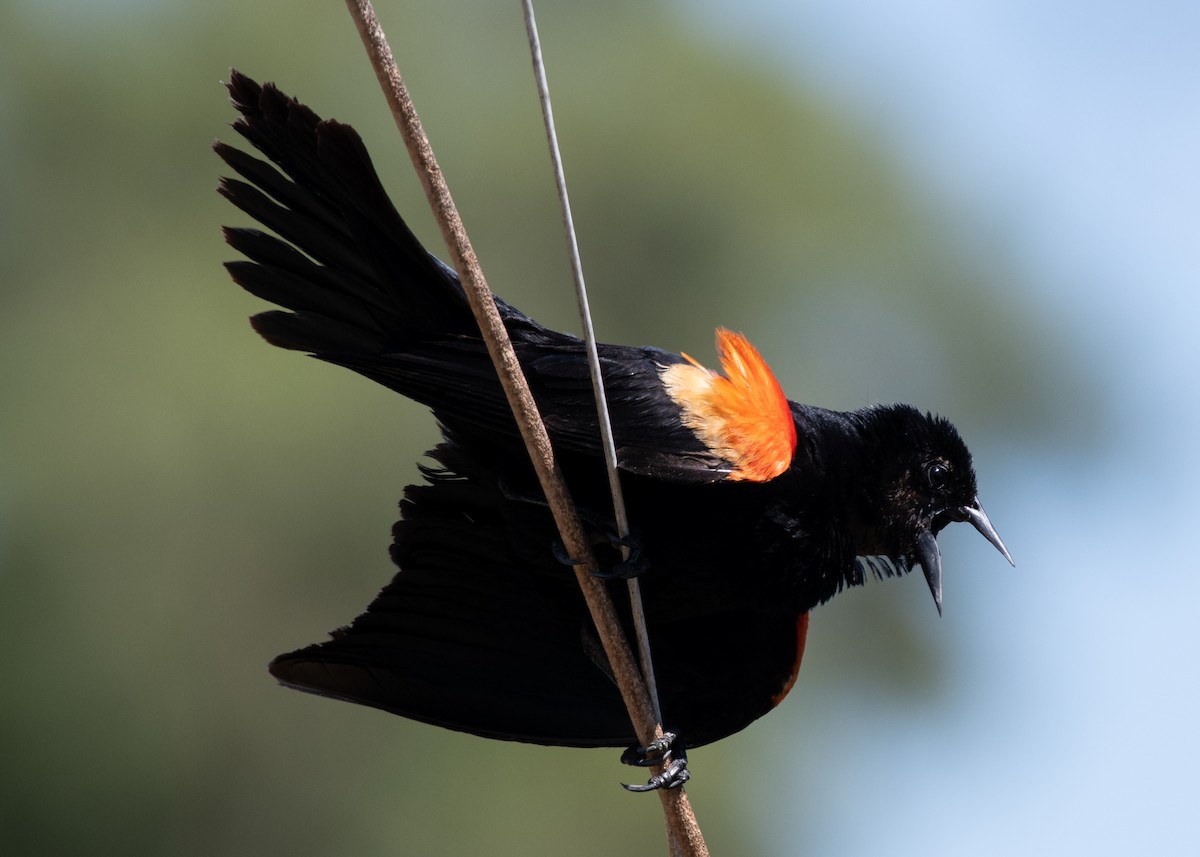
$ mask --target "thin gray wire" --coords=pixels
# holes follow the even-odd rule
[[[579,251],[558,141],[540,43],[531,0],[522,0],[535,78],[537,85],[560,204],[596,403],[618,535],[624,541],[629,535],[630,529],[619,476],[615,446]],[[661,726],[662,718],[639,584],[636,578],[630,578],[628,583],[642,672],[649,692],[656,720]],[[622,556],[628,560],[629,548],[622,546]]]

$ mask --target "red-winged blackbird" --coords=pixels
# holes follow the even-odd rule
[[[220,193],[283,239],[252,229],[226,229],[227,242],[250,259],[226,265],[235,281],[251,293],[290,309],[256,315],[252,326],[271,343],[347,367],[432,408],[444,434],[422,484],[406,488],[390,554],[400,570],[360,617],[329,640],[274,659],[269,670],[285,685],[487,737],[568,746],[622,746],[636,739],[574,579],[555,550],[557,533],[456,275],[420,245],[387,199],[359,136],[347,125],[321,119],[295,100],[234,71],[229,88],[241,116],[233,126],[283,172],[220,142],[215,150],[244,180],[223,180]],[[952,423],[901,404],[843,413],[789,402],[758,352],[738,333],[717,332],[724,375],[711,372],[689,358],[654,348],[601,345],[599,350],[634,537],[664,719],[683,749],[734,734],[778,704],[796,680],[810,609],[867,577],[901,575],[920,565],[940,609],[940,556],[934,536],[951,521],[968,521],[1012,562],[977,499],[971,456]],[[496,300],[587,527],[600,547],[611,545],[613,522],[589,378],[581,340],[552,331]]]

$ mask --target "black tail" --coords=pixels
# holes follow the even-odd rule
[[[455,430],[518,439],[517,428],[456,273],[423,248],[387,197],[359,135],[350,126],[324,119],[270,83],[261,85],[234,70],[228,88],[241,115],[232,126],[275,166],[222,143],[214,143],[215,152],[244,180],[222,179],[220,193],[279,237],[251,228],[225,228],[226,241],[249,259],[226,264],[233,279],[246,290],[289,311],[271,310],[252,317],[253,327],[273,345],[306,352],[355,371],[432,408],[443,425]],[[601,345],[599,351],[623,468],[701,483],[719,479],[721,463],[680,420],[679,408],[664,392],[658,371],[684,358],[658,349]],[[599,453],[597,418],[583,344],[573,336],[548,330],[499,299],[495,300],[553,440],[559,447],[592,455]]]
[[[387,353],[434,334],[472,333],[476,328],[456,275],[421,246],[388,199],[359,135],[350,127],[332,120],[321,120],[314,112],[269,84],[261,85],[235,70],[228,85],[234,105],[243,114],[232,126],[283,172],[221,142],[213,144],[218,155],[247,182],[223,178],[219,191],[243,211],[281,236],[284,241],[255,229],[226,228],[226,241],[252,260],[227,263],[232,278],[251,293],[292,310],[263,312],[252,319],[255,329],[274,345],[314,353],[338,363],[342,357]]]
[[[226,242],[250,259],[225,264],[235,282],[253,294],[291,311],[265,311],[251,318],[253,326],[270,344],[305,352],[353,370],[433,408],[441,421],[516,436],[516,427],[456,273],[424,249],[395,209],[379,180],[361,138],[352,127],[320,116],[270,83],[261,85],[235,70],[228,85],[234,105],[242,115],[232,126],[276,166],[220,142],[213,144],[218,155],[245,180],[223,179],[218,192],[280,237],[252,228],[225,228]],[[496,303],[519,351],[550,346],[584,368],[579,340],[547,330],[497,298]]]

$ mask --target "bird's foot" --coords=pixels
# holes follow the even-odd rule
[[[683,744],[675,733],[667,732],[646,746],[632,746],[622,754],[621,761],[625,764],[642,767],[662,765],[664,770],[652,777],[643,785],[622,784],[625,789],[632,792],[645,792],[665,788],[670,789],[680,787],[690,779],[687,756]]]
[[[595,578],[603,580],[619,579],[628,580],[639,576],[645,572],[648,566],[644,559],[640,542],[634,535],[619,537],[611,533],[608,538],[608,544],[619,551],[623,548],[628,549],[628,556],[623,551],[618,553],[621,558],[605,566],[602,558],[597,558],[598,569],[592,574]],[[552,551],[555,558],[559,563],[573,567],[584,564],[585,560],[573,557],[569,553],[560,538],[552,543]]]
[[[621,756],[621,762],[627,765],[643,767],[647,767],[665,763],[673,756],[682,755],[682,746],[676,733],[667,731],[646,746],[635,745],[626,749]]]
[[[640,540],[632,533],[624,537],[619,537],[615,533],[609,535],[608,540],[609,544],[618,550],[619,560],[613,563],[605,570],[598,571],[593,575],[599,579],[614,579],[629,580],[640,576],[647,570],[648,566],[643,554]]]

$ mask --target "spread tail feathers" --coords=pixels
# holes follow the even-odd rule
[[[246,181],[223,179],[219,191],[239,208],[279,235],[283,240],[254,229],[226,228],[227,242],[252,260],[227,263],[233,279],[253,294],[292,310],[265,312],[254,317],[254,328],[274,345],[323,355],[383,353],[435,333],[471,333],[476,327],[455,274],[424,249],[395,210],[377,176],[364,145],[353,128],[332,120],[321,120],[311,110],[269,84],[260,85],[235,70],[228,85],[234,104],[242,114],[232,127],[262,152],[277,168],[218,141],[214,147],[219,156]]]

